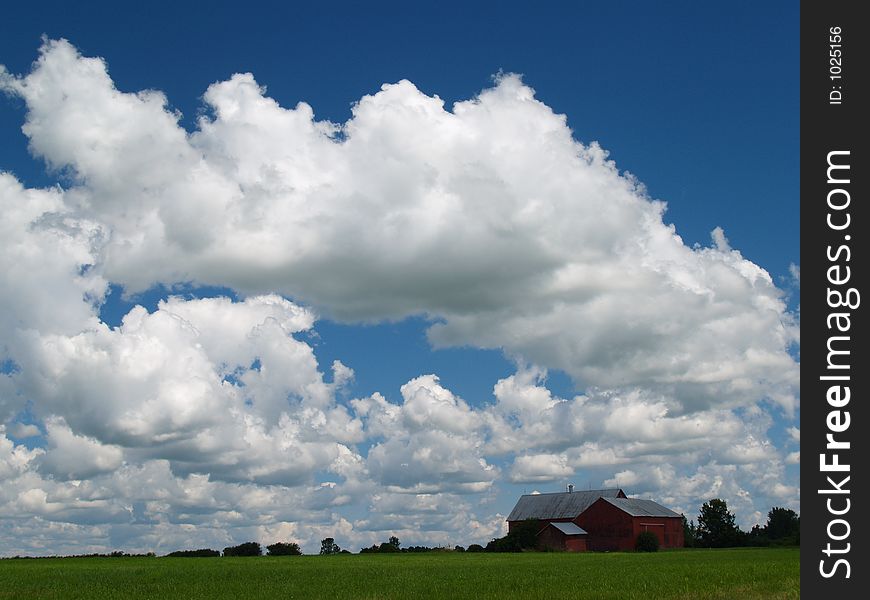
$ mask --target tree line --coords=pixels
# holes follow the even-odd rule
[[[764,526],[756,525],[748,532],[742,531],[736,523],[735,515],[729,511],[725,499],[712,499],[702,505],[698,517],[697,524],[693,521],[689,521],[683,516],[685,547],[705,547],[712,548],[749,546],[800,545],[800,518],[794,510],[781,507],[774,507],[768,512],[767,521]]]
[[[193,550],[181,550],[170,552],[165,556],[172,557],[208,557],[231,556],[260,556],[264,554],[262,546],[256,542],[247,542],[234,546],[225,547],[222,552],[217,550],[205,548]],[[392,535],[387,541],[360,549],[359,554],[379,553],[459,552],[466,552],[465,548],[459,545],[452,547],[439,547],[417,546],[402,547],[399,538]],[[265,556],[282,556],[303,555],[298,543],[292,542],[279,542],[266,546]],[[341,548],[331,536],[321,540],[320,555],[352,554],[347,550]],[[484,547],[477,544],[471,544],[466,551],[473,552],[484,552]]]
[[[259,543],[255,542],[246,542],[235,546],[231,546],[224,548],[223,553],[217,550],[205,548],[193,550],[182,550],[171,552],[165,556],[172,557],[207,557],[232,556],[259,556],[263,555],[263,549]],[[266,556],[283,556],[302,555],[301,548],[298,543],[292,542],[279,542],[266,546]]]

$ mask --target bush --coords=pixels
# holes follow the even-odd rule
[[[644,531],[638,535],[635,546],[637,551],[644,552],[656,552],[659,548],[659,539],[652,531]]]
[[[508,535],[501,538],[492,539],[485,548],[485,552],[521,552],[523,549],[515,537]]]
[[[469,545],[466,551],[469,552],[483,552],[485,551],[484,547],[479,544],[473,544]]]
[[[228,547],[224,549],[223,554],[225,556],[260,556],[262,552],[260,544],[256,542],[247,542],[236,546]]]
[[[301,549],[298,543],[292,542],[288,543],[278,542],[267,546],[267,556],[281,556],[302,555]]]

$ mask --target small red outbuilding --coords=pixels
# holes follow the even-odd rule
[[[545,549],[567,551],[581,552],[587,550],[587,543],[588,533],[573,522],[548,522],[537,535],[538,543],[540,549]]]

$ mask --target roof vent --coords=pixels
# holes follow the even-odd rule
[[[567,489],[568,493],[573,493],[574,488],[574,484],[568,484]]]

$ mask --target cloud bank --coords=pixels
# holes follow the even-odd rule
[[[0,173],[3,294],[0,298],[0,419],[8,424],[0,433],[0,530],[35,537],[9,553],[104,547],[164,548],[282,535],[312,544],[327,534],[365,546],[403,523],[405,538],[436,543],[483,541],[501,532],[497,493],[510,482],[548,484],[586,473],[683,508],[691,515],[708,495],[726,496],[749,520],[773,504],[797,504],[797,485],[784,483],[785,465],[798,461],[793,440],[776,446],[769,440],[773,414],[793,419],[798,408],[797,322],[768,273],[733,250],[720,227],[711,232],[711,246],[688,248],[664,218],[666,205],[649,198],[640,183],[618,169],[598,144],[584,145],[517,75],[502,75],[475,97],[450,107],[404,80],[358,100],[346,124],[317,121],[309,104],[284,109],[247,73],[211,85],[203,97],[206,109],[193,132],[185,131],[160,91],[118,91],[102,59],[82,57],[70,43],[46,40],[30,73],[16,77],[0,67],[0,89],[25,101],[29,148],[67,183],[63,188],[26,189],[9,173]],[[390,403],[380,394],[347,400],[341,390],[352,382],[354,365],[321,366],[304,336],[322,315],[351,323],[399,320],[416,314],[429,319],[432,345],[496,348],[517,359],[517,373],[494,383],[492,399],[469,403],[425,373],[401,385],[401,404]],[[137,306],[113,329],[98,319],[110,282],[132,294],[162,283],[231,287],[241,300],[166,298],[153,313]],[[546,369],[563,369],[585,393],[572,398],[557,398],[545,387]],[[37,428],[43,443],[24,445],[19,435]],[[476,540],[457,539],[471,522]]]

